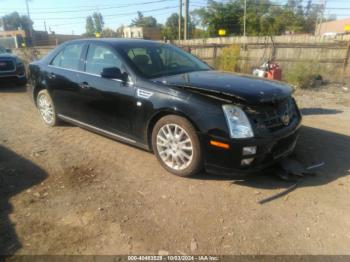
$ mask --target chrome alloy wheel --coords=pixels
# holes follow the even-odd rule
[[[48,124],[52,124],[54,120],[54,111],[52,103],[50,99],[45,94],[41,94],[38,98],[38,103],[37,101],[39,111],[44,121]]]
[[[182,170],[186,168],[191,164],[193,157],[193,147],[191,139],[187,132],[183,128],[176,124],[166,124],[159,129],[156,142],[158,152],[160,157],[165,164],[172,169],[178,170]]]

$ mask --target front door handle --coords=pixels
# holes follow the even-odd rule
[[[83,82],[78,85],[83,89],[87,89],[90,88],[89,84],[87,82]]]

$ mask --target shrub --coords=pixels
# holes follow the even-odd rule
[[[224,71],[237,71],[239,70],[238,65],[238,61],[240,54],[240,47],[237,45],[231,45],[231,46],[223,48],[220,55],[218,56],[217,63],[217,68]]]
[[[296,63],[288,69],[283,70],[283,80],[293,85],[298,88],[308,88],[313,87],[318,84],[317,83],[318,81],[322,81],[322,79],[321,75],[322,71],[318,63],[316,62],[299,62],[301,63]]]

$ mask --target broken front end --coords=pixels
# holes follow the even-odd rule
[[[275,101],[257,103],[257,105],[248,105],[240,104],[239,106],[248,118],[252,130],[254,134],[251,138],[235,139],[226,139],[214,137],[210,135],[205,136],[207,147],[205,148],[206,154],[206,171],[211,172],[231,173],[234,172],[254,172],[267,167],[291,154],[295,148],[298,138],[298,131],[301,124],[302,116],[293,97],[289,96],[288,97]],[[221,143],[213,146],[213,143]]]

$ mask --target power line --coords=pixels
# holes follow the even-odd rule
[[[82,16],[80,17],[57,17],[39,18],[32,18],[35,20],[71,20],[82,19],[86,19],[86,16]],[[123,16],[126,15],[132,15],[137,13],[137,11],[131,11],[133,12],[114,13],[116,14],[103,15],[103,17]],[[179,7],[177,6],[169,6],[161,8],[147,10],[143,10],[142,13],[145,13],[157,11],[171,9]]]
[[[45,10],[43,11],[51,10],[68,9],[66,8],[73,9],[77,9],[81,10],[85,8],[89,8],[92,9],[97,7],[97,5],[100,9],[103,8],[116,8],[124,6],[133,6],[150,4],[157,3],[172,1],[174,0],[152,0],[154,1],[141,2],[128,4],[117,6],[109,4],[104,4],[86,5],[73,6],[49,7],[41,8],[39,7],[34,9],[39,10]],[[1,7],[2,10],[26,10],[25,8],[11,7],[4,7],[6,8]],[[59,11],[57,12],[61,12],[63,11]]]
[[[150,4],[165,2],[172,1],[170,0],[157,0],[159,1],[154,1],[139,3],[130,4],[124,5],[114,6],[102,7],[98,6],[98,9],[101,10],[107,10],[123,8],[127,8],[131,6],[142,6]],[[85,11],[92,11],[96,10],[96,5],[94,8],[86,9],[82,8],[76,9],[72,9],[64,11],[57,11],[39,12],[32,12],[32,14],[45,14],[64,13],[73,13]]]
[[[75,24],[73,25],[79,24],[83,24],[81,25],[85,24],[85,20],[77,22],[64,23],[60,24],[50,24],[51,27],[56,27],[72,25]],[[108,23],[109,22],[113,21],[113,17],[114,18],[118,19],[120,16],[130,16],[130,14],[122,14],[118,15],[118,17],[114,17],[114,15],[112,18],[108,19]],[[154,14],[161,15],[169,14],[169,12],[163,12],[161,13],[156,13]],[[149,11],[145,11],[142,13],[146,13]],[[104,15],[103,17],[105,17]]]

